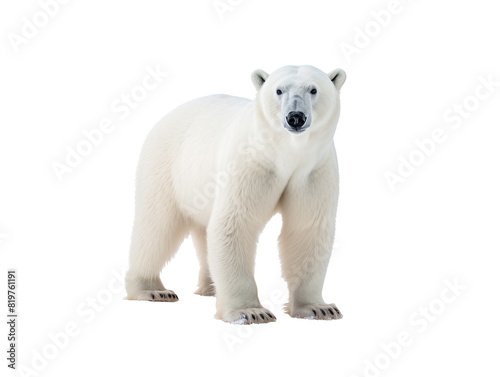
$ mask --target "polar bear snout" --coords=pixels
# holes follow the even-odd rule
[[[298,111],[290,111],[286,117],[286,121],[289,126],[295,131],[297,131],[301,130],[305,123],[306,123],[307,119],[306,115],[302,112]]]
[[[312,104],[310,96],[306,95],[303,93],[296,94],[292,93],[283,93],[282,106],[282,121],[285,129],[292,133],[300,133],[306,130],[311,124]],[[291,88],[289,91],[292,92]]]
[[[307,126],[307,116],[301,111],[290,111],[286,117],[285,118],[286,122],[285,127],[288,131],[293,132],[302,132],[306,130],[309,126],[308,124]]]

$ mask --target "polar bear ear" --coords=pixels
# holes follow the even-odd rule
[[[344,83],[346,79],[346,74],[344,70],[340,69],[336,69],[328,74],[328,75],[330,79],[338,90],[340,90]]]
[[[269,75],[265,72],[259,69],[253,71],[251,75],[251,79],[256,89],[259,90],[267,79]]]

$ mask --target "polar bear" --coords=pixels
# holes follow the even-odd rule
[[[260,232],[275,213],[281,213],[283,221],[279,244],[282,274],[289,288],[289,300],[284,310],[293,317],[316,319],[340,319],[342,315],[335,304],[326,304],[322,297],[323,284],[333,244],[338,196],[338,170],[333,138],[340,112],[339,92],[347,76],[341,68],[327,74],[312,66],[286,66],[270,74],[257,69],[250,75],[257,92],[253,100],[225,95],[213,95],[188,102],[169,113],[153,128],[143,146],[137,171],[136,206],[130,253],[130,267],[126,277],[127,299],[176,302],[179,298],[173,291],[165,289],[160,279],[160,273],[166,263],[173,257],[183,240],[191,233],[200,264],[198,295],[216,295],[216,318],[233,323],[262,323],[276,321],[276,316],[260,304],[254,274],[256,246]]]

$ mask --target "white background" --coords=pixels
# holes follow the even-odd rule
[[[15,49],[12,34],[21,36],[25,19],[44,21],[38,1],[3,2],[0,13],[3,37],[1,45],[0,230],[2,275],[11,267],[18,269],[18,362],[42,376],[135,375],[212,375],[431,376],[491,376],[499,374],[499,228],[500,86],[480,90],[482,100],[471,99],[482,80],[500,81],[499,12],[492,0],[459,1],[401,0],[397,13],[374,25],[377,13],[387,15],[390,1],[234,1],[220,18],[211,1],[71,1],[61,6],[36,33]],[[127,302],[121,281],[115,277],[126,269],[133,213],[134,174],[141,145],[150,128],[168,111],[192,98],[219,92],[252,98],[256,94],[248,76],[256,67],[270,72],[288,64],[311,64],[327,72],[341,66],[348,74],[342,93],[342,113],[335,139],[339,159],[341,183],[337,238],[324,289],[325,300],[337,303],[345,318],[339,321],[310,321],[289,318],[281,309],[287,290],[281,278],[276,241],[280,228],[280,216],[273,218],[259,240],[256,272],[260,298],[278,317],[277,323],[237,327],[214,319],[215,299],[195,295],[198,265],[190,238],[162,274],[165,286],[180,295],[179,303]],[[80,164],[59,181],[51,164],[65,161],[68,146],[74,148],[84,138],[83,131],[97,128],[102,118],[110,118],[115,126]],[[140,85],[150,66],[170,74],[123,120],[110,104]],[[388,171],[398,175],[399,157],[419,156],[415,141],[429,138],[439,128],[447,137],[392,191],[384,176]],[[442,118],[465,101],[469,111],[453,123]],[[411,343],[384,351],[383,344],[395,343],[400,332],[408,333]],[[453,281],[466,288],[454,295],[447,290],[447,304],[440,299],[442,291]],[[356,36],[359,49],[349,57],[341,48],[343,42],[354,46]],[[371,35],[362,47],[359,32],[367,29]],[[5,356],[7,327],[3,326],[1,344]],[[428,307],[433,320],[426,320],[418,311]],[[76,328],[70,337],[61,334],[68,325]],[[2,357],[2,376],[7,361]]]

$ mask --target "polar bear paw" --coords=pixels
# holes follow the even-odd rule
[[[152,301],[159,302],[175,302],[179,300],[178,296],[171,290],[147,290],[140,292],[137,296],[136,300]]]
[[[335,304],[311,304],[295,307],[286,312],[291,316],[297,318],[301,318],[319,320],[330,320],[341,319],[343,316]]]
[[[256,324],[274,322],[276,321],[276,317],[268,309],[260,307],[261,308],[247,308],[234,310],[225,315],[221,316],[223,320],[232,324],[238,324],[242,325],[251,324]]]

